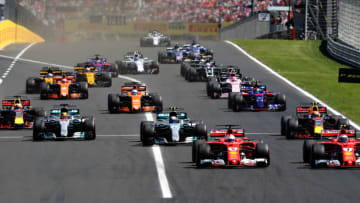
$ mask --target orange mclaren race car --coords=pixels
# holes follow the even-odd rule
[[[47,67],[43,67],[40,71],[40,77],[29,77],[26,81],[26,93],[40,93],[41,83],[45,82],[46,83],[53,84],[62,79],[65,77],[66,79],[71,80],[74,82],[76,81],[76,77],[74,73],[68,72],[64,72],[57,67],[49,66]]]
[[[85,82],[73,83],[73,81],[69,80],[64,77],[63,79],[58,81],[54,84],[45,83],[41,83],[40,94],[40,98],[43,99],[87,99],[88,97],[88,84]]]
[[[2,106],[0,118],[0,128],[9,129],[32,128],[33,126],[34,121],[37,117],[41,117],[45,116],[45,112],[43,109],[37,108],[32,108],[32,106],[30,106],[30,100],[25,97],[19,96],[12,96],[14,97],[9,97],[3,100],[2,102]]]
[[[121,88],[121,94],[108,94],[108,109],[110,113],[123,112],[161,112],[163,108],[163,105],[161,96],[155,93],[148,93],[147,88],[145,84],[137,83],[125,83]]]

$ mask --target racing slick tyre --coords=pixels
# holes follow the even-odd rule
[[[137,69],[137,65],[134,63],[130,63],[129,65],[128,63],[127,72],[127,73],[134,74],[136,74],[138,72]]]
[[[281,135],[284,136],[286,135],[287,129],[288,128],[287,124],[288,120],[292,117],[290,116],[282,116],[281,119]]]
[[[310,159],[310,163],[312,168],[315,168],[319,167],[315,162],[320,159],[324,157],[325,153],[325,146],[321,144],[314,144],[312,147],[312,151]]]
[[[143,146],[152,146],[154,144],[155,140],[154,135],[155,137],[155,130],[153,126],[151,125],[144,125],[142,142]]]
[[[88,97],[88,83],[86,82],[79,82],[80,90],[80,99],[87,99]]]
[[[235,94],[234,99],[233,97],[232,110],[235,112],[239,112],[241,109],[241,105],[242,107],[245,103],[245,100],[241,94]]]
[[[196,163],[196,159],[198,147],[198,145],[202,144],[206,141],[204,140],[197,140],[193,142],[192,145],[192,162],[195,163]]]
[[[348,119],[340,118],[338,121],[339,127],[345,126],[344,127],[351,125],[350,124],[350,123]]]
[[[45,130],[45,125],[41,118],[39,118],[35,120],[33,128],[33,141],[40,141],[44,139],[43,134]]]
[[[259,143],[257,144],[256,145],[256,150],[255,148],[256,153],[256,157],[258,158],[262,158],[267,159],[267,164],[263,165],[263,164],[257,166],[264,167],[268,167],[270,164],[270,154],[268,145],[263,143]]]
[[[90,117],[89,118],[85,120],[85,140],[92,140],[96,139],[96,124],[95,120],[92,116]]]
[[[117,109],[120,105],[119,96],[115,94],[108,94],[108,111],[111,113],[116,113],[117,111]]]
[[[278,109],[278,111],[285,111],[286,109],[286,96],[283,94],[277,94],[275,97],[275,102],[276,104],[280,104],[284,105],[283,107]]]
[[[304,140],[303,149],[303,162],[306,163],[310,163],[310,157],[312,153],[312,146],[317,142],[314,140]]]
[[[115,78],[118,77],[119,72],[117,66],[117,64],[111,64],[110,67],[109,72],[111,72],[110,76]]]
[[[151,74],[159,74],[160,71],[159,64],[157,64],[154,60],[151,64]]]
[[[188,72],[189,74],[189,82],[193,82],[196,81],[197,73],[195,69],[194,68],[190,68]]]
[[[28,78],[26,81],[26,92],[27,94],[36,92],[36,81],[34,77],[30,77],[32,78]]]
[[[199,144],[197,149],[196,164],[197,167],[203,167],[202,163],[201,165],[201,160],[210,158],[211,157],[210,152],[210,145],[206,144]]]
[[[154,104],[155,108],[154,112],[158,113],[162,111],[163,110],[163,106],[162,97],[160,95],[152,93],[150,93],[150,97],[152,98],[153,106]]]
[[[102,79],[104,83],[104,87],[111,87],[112,85],[112,77],[111,73],[105,73],[102,75]]]
[[[287,122],[287,127],[286,138],[289,139],[293,139],[294,137],[293,132],[296,132],[298,128],[299,124],[298,125],[298,120],[295,118],[290,118]]]
[[[115,63],[117,64],[118,74],[124,74],[123,70],[123,66],[121,61],[116,61]]]
[[[207,140],[207,128],[205,124],[201,123],[199,125],[198,123],[195,127],[195,135],[198,139],[202,139]]]
[[[145,125],[151,125],[152,127],[153,121],[141,121],[140,126],[140,141],[143,141],[143,137],[144,133]]]
[[[50,84],[43,82],[42,82],[40,86],[40,99],[48,99],[48,94],[50,90]]]
[[[235,97],[235,93],[234,92],[230,92],[228,95],[228,108],[231,109],[232,109],[233,103]]]
[[[213,83],[211,83],[210,90],[211,97],[212,99],[216,99],[220,98],[221,90],[220,84],[215,82]]]
[[[161,52],[159,52],[158,55],[158,61],[161,65],[162,64],[164,63],[163,58],[164,58],[164,54]]]
[[[215,81],[211,81],[211,80],[206,83],[206,88],[207,96],[210,97],[211,95],[211,89],[212,83],[215,83]]]

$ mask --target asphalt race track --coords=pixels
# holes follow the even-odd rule
[[[271,156],[271,165],[267,168],[197,169],[191,162],[191,146],[161,146],[160,148],[172,199],[164,199],[160,185],[152,147],[143,147],[139,141],[139,122],[146,119],[145,113],[135,114],[108,114],[107,109],[107,94],[119,92],[125,80],[120,78],[113,79],[113,86],[109,88],[95,88],[89,89],[89,100],[41,101],[38,94],[29,95],[33,106],[42,106],[47,110],[55,104],[66,103],[77,104],[84,115],[95,115],[98,138],[94,141],[58,141],[32,142],[32,130],[4,130],[0,132],[0,202],[97,202],[230,202],[354,202],[360,198],[358,191],[360,184],[360,171],[349,169],[323,169],[315,170],[302,163],[302,140],[290,141],[280,135],[280,115],[294,114],[297,104],[311,101],[250,60],[230,45],[223,42],[201,42],[206,46],[213,48],[217,63],[239,65],[244,75],[252,76],[266,83],[269,90],[286,93],[288,109],[286,112],[243,112],[235,113],[228,110],[226,106],[226,100],[212,100],[206,97],[205,84],[201,82],[189,83],[180,76],[180,65],[160,65],[160,75],[126,75],[146,83],[152,92],[158,92],[163,98],[164,106],[176,106],[185,108],[192,119],[204,120],[210,129],[217,124],[239,124],[244,127],[250,138],[261,139],[270,146]],[[70,66],[83,61],[94,54],[102,54],[112,62],[123,57],[127,51],[141,50],[146,57],[157,59],[157,52],[163,48],[139,48],[139,41],[105,42],[90,42],[72,43],[53,43],[35,44],[20,57],[34,60]],[[0,86],[0,96],[25,95],[25,81],[28,76],[38,76],[41,65],[27,62],[17,61]],[[3,55],[16,56],[25,46],[11,46],[0,52]],[[0,77],[7,69],[13,60],[0,58]]]

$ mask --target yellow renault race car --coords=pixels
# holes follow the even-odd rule
[[[112,84],[112,78],[111,73],[105,72],[97,72],[97,70],[92,66],[82,67],[84,66],[76,66],[75,65],[74,70],[76,74],[76,81],[79,82],[83,82],[81,81],[87,82],[90,87],[92,86],[93,88],[94,86],[101,87],[110,87]]]

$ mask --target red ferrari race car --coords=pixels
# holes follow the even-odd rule
[[[41,99],[87,99],[88,97],[88,86],[87,82],[84,82],[74,83],[73,80],[69,80],[64,77],[63,79],[58,81],[54,84],[45,83],[41,83],[40,96]]]
[[[32,128],[33,126],[34,121],[37,117],[41,117],[45,116],[45,112],[43,109],[37,108],[32,108],[32,106],[30,106],[30,100],[25,97],[17,96],[12,96],[14,97],[9,97],[3,100],[2,102],[2,106],[0,118],[0,128],[3,129],[11,129]]]
[[[351,138],[350,139],[346,133],[346,130],[341,130],[339,136],[335,138],[330,138],[326,141],[315,142],[317,140],[305,140],[303,147],[303,161],[310,164],[313,168],[324,167],[337,167],[342,168],[349,167],[360,167],[360,139]]]
[[[325,137],[337,137],[341,129],[345,131],[348,136],[352,137],[356,137],[356,130],[349,124],[349,120],[343,118],[339,116],[334,116],[328,113],[326,107],[322,106],[316,102],[311,103],[313,104],[307,104],[298,106],[296,110],[296,117],[286,116],[281,118],[281,134],[289,139],[299,138],[302,139],[315,139]]]
[[[254,141],[250,140],[245,136],[244,129],[238,128],[231,128],[236,125],[225,125],[226,128],[216,129],[211,130],[209,136],[214,139],[211,141],[200,140],[196,140],[193,144],[192,149],[192,161],[195,162],[197,167],[240,167],[244,166],[255,167],[268,167],[270,164],[270,154],[268,145],[263,143],[259,141]]]
[[[161,112],[163,108],[163,105],[161,96],[155,93],[148,93],[146,85],[141,83],[134,82],[126,83],[121,87],[121,94],[108,94],[108,109],[110,113],[123,112]]]

